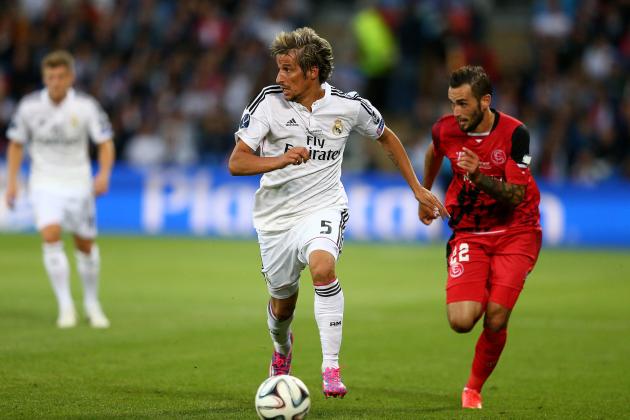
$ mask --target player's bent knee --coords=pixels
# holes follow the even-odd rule
[[[470,317],[465,317],[449,316],[449,323],[451,327],[455,332],[460,333],[465,333],[470,332],[473,328],[475,324],[474,318]]]
[[[313,284],[319,286],[326,285],[332,282],[336,279],[335,264],[335,259],[333,255],[323,251],[314,251],[311,255],[309,266]]]
[[[498,332],[503,329],[507,327],[508,322],[508,318],[509,318],[507,314],[501,314],[496,314],[492,316],[487,316],[484,322],[484,327],[489,329],[494,332]]]
[[[81,252],[88,255],[91,254],[92,248],[94,244],[94,243],[93,239],[82,238],[75,235],[74,238],[75,247]]]
[[[482,314],[483,308],[480,302],[472,301],[459,301],[457,302],[452,302],[447,304],[447,317],[450,325],[453,330],[459,333],[466,333],[472,330]]]
[[[489,329],[495,332],[497,332],[507,327],[508,321],[511,313],[511,309],[501,304],[494,302],[489,302],[484,320],[484,327]]]
[[[334,267],[318,269],[311,269],[311,273],[313,284],[317,286],[323,286],[332,283],[336,278]]]
[[[457,322],[451,322],[450,325],[453,330],[454,331],[458,333],[466,333],[470,332],[473,328],[474,327],[474,323],[470,322],[471,323]]]
[[[61,241],[62,231],[60,225],[48,225],[40,230],[40,234],[43,241],[47,243],[55,243]]]
[[[293,314],[295,309],[295,305],[276,305],[278,306],[273,306],[273,309],[272,309],[274,317],[279,321],[283,321],[290,318]]]
[[[316,240],[311,242],[305,251],[312,279],[314,285],[319,286],[327,285],[336,279],[336,274],[335,269],[336,263],[336,259],[338,255],[338,250],[337,245],[327,240]]]

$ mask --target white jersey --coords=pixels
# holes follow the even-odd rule
[[[312,103],[312,112],[302,105],[285,99],[279,85],[265,87],[245,110],[235,137],[244,141],[253,150],[260,149],[260,157],[280,156],[293,147],[307,147],[311,158],[302,165],[289,165],[284,168],[266,173],[262,176],[255,198],[254,211],[254,227],[262,231],[277,231],[289,229],[305,216],[322,209],[342,209],[347,207],[347,197],[341,181],[341,168],[344,149],[350,132],[354,130],[363,136],[372,139],[377,139],[383,134],[384,122],[380,113],[366,100],[361,98],[355,93],[346,94],[324,82],[322,86],[325,92],[324,97]]]
[[[31,161],[30,188],[52,191],[64,194],[79,194],[90,192],[92,188],[92,178],[88,150],[88,135],[97,145],[113,138],[109,119],[100,106],[92,97],[70,89],[61,103],[55,104],[50,98],[47,88],[25,96],[20,102],[7,131],[7,137],[12,141],[23,144],[28,142]]]

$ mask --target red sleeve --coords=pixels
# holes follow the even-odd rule
[[[520,185],[527,185],[531,176],[529,168],[529,164],[531,159],[529,155],[529,133],[523,124],[515,129],[512,135],[512,146],[510,156],[506,163],[505,172],[507,182]]]
[[[432,139],[434,147],[434,153],[435,157],[440,157],[444,156],[444,152],[441,148],[440,138],[441,124],[441,120],[438,120],[432,127]]]

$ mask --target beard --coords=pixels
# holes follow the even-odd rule
[[[460,127],[463,131],[467,133],[474,132],[483,119],[483,113],[479,104],[477,109],[470,117],[469,122],[467,126],[463,127],[460,124]]]

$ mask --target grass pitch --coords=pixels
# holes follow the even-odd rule
[[[349,394],[344,400],[325,400],[321,394],[319,340],[312,309],[313,295],[308,274],[304,275],[295,323],[294,374],[306,383],[312,394],[311,419],[528,418],[627,418],[630,395],[630,256],[627,251],[601,251],[544,249],[512,316],[507,345],[500,363],[484,389],[484,410],[466,413],[459,408],[461,390],[467,377],[480,325],[469,335],[457,335],[447,327],[444,305],[445,258],[443,246],[424,246],[347,243],[337,271],[347,300],[341,363]],[[102,258],[102,303],[113,324],[111,330],[93,330],[84,322],[70,331],[55,328],[56,306],[42,266],[39,239],[32,235],[1,235],[0,244],[0,418],[177,418],[254,419],[253,393],[266,375],[271,349],[265,319],[266,291],[255,241],[238,241],[104,236],[99,240]],[[73,292],[78,309],[81,305],[79,280],[73,271]]]

